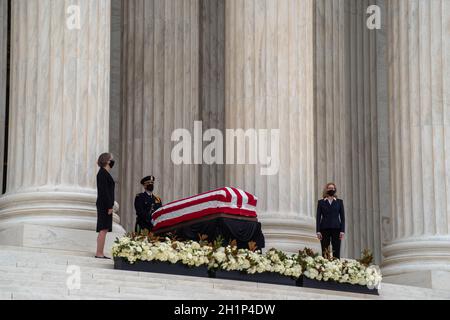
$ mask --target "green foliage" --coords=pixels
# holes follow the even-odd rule
[[[301,265],[303,271],[307,269],[307,262],[304,260],[308,257],[315,258],[318,256],[318,253],[316,253],[310,248],[305,247],[303,250],[299,250],[299,252],[297,260],[300,265]]]
[[[211,246],[213,245],[208,242],[208,235],[202,234],[198,234],[199,241],[198,241],[200,245],[200,246],[204,247],[202,246]]]
[[[362,265],[366,266],[370,266],[373,262],[374,259],[373,256],[372,252],[368,249],[364,249],[362,253],[362,255],[360,259],[358,260],[356,260],[362,264]]]
[[[322,254],[324,258],[330,261],[334,260],[337,258],[333,256],[332,251],[329,246],[328,248],[326,248]]]
[[[310,257],[314,258],[318,256],[318,253],[316,253],[310,248],[305,247],[303,250],[299,250],[299,257],[303,258]]]
[[[216,250],[223,246],[223,244],[225,240],[223,236],[221,235],[220,235],[214,240],[213,244],[213,248]]]
[[[258,247],[257,248],[256,242],[252,241],[251,241],[248,243],[248,247],[250,251],[254,252],[256,251]]]

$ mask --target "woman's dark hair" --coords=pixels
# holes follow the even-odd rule
[[[102,153],[99,157],[97,161],[98,166],[104,168],[112,158],[112,154],[110,153]]]

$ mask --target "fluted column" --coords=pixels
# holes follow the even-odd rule
[[[88,1],[73,1],[69,3],[80,8],[80,29],[76,29],[76,24],[67,24],[69,2],[54,0],[42,0],[38,1],[14,0],[12,6],[11,99],[8,151],[7,192],[0,200],[0,229],[22,222],[95,230],[96,222],[96,174],[98,169],[96,162],[98,155],[108,149],[110,25],[110,0]],[[121,230],[120,225],[114,225],[115,230]]]
[[[217,129],[224,133],[225,125],[225,17],[225,4],[227,0],[200,0],[200,77],[200,112],[202,123],[203,133],[210,129]],[[225,166],[222,164],[203,164],[200,169],[201,177],[199,184],[200,192],[211,190],[224,186],[225,182]],[[203,147],[206,147],[210,143],[204,140]]]
[[[296,252],[305,246],[318,248],[318,242],[315,237],[314,127],[313,106],[314,67],[313,28],[314,5],[312,0],[295,0],[287,1],[265,0],[226,0],[226,44],[225,48],[226,72],[225,108],[227,129],[279,129],[279,153],[272,154],[272,161],[279,159],[279,171],[273,175],[262,175],[260,169],[267,166],[259,164],[227,164],[225,177],[227,184],[242,188],[258,196],[258,214],[263,227],[268,249],[273,246],[287,251]],[[258,139],[268,140],[259,135]]]
[[[4,152],[5,138],[4,131],[5,133],[6,110],[6,102],[7,80],[7,56],[8,34],[8,0],[0,0],[0,164],[0,184],[2,188],[3,180],[3,166]]]
[[[338,185],[338,197],[343,198],[346,211],[346,234],[342,250],[342,256],[359,258],[363,249],[370,249],[379,263],[381,259],[380,210],[378,163],[378,134],[377,77],[376,62],[377,52],[375,35],[378,31],[369,30],[366,26],[366,9],[371,3],[366,0],[316,0],[316,85],[315,132],[317,197],[321,198],[323,187],[326,183],[332,181]]]
[[[109,150],[114,156],[117,163],[122,163],[121,154],[121,116],[121,90],[122,76],[121,59],[122,53],[121,49],[122,39],[122,22],[123,0],[111,0],[111,37],[110,50],[111,54],[110,59],[110,94],[109,141]],[[116,198],[120,200],[120,179],[119,181],[120,170],[112,170],[111,172],[113,177],[117,184]]]
[[[170,140],[174,129],[186,128],[194,138],[194,120],[199,120],[199,0],[133,0],[124,2],[123,18],[124,22],[122,64],[124,72],[122,76],[122,147],[121,188],[122,218],[127,229],[134,228],[135,214],[133,204],[135,194],[143,189],[139,182],[143,176],[153,174],[156,178],[155,193],[161,196],[164,203],[198,193],[198,165],[175,165],[171,158],[172,147],[176,144]]]
[[[450,93],[450,2],[445,0],[419,1],[400,0],[387,2],[388,15],[389,97],[391,173],[393,236],[391,243],[384,248],[384,275],[394,275],[410,271],[424,271],[429,270],[450,271]]]

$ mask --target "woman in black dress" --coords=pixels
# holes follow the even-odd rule
[[[95,257],[97,258],[110,259],[104,255],[104,246],[107,232],[112,232],[113,211],[114,201],[114,194],[115,182],[109,172],[114,165],[113,155],[110,153],[104,153],[99,156],[97,163],[100,168],[97,175],[97,200],[96,204],[97,208],[97,225],[96,230],[99,234],[97,240],[97,251]]]

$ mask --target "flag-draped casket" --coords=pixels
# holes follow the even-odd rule
[[[220,235],[227,241],[232,240],[236,240],[239,247],[247,247],[249,241],[255,241],[260,249],[264,247],[264,237],[261,231],[261,226],[257,219],[256,207],[257,203],[257,198],[252,194],[237,188],[231,187],[222,188],[202,193],[194,196],[170,202],[159,209],[152,214],[153,232],[157,234],[174,233],[179,237],[187,239],[198,240],[199,235],[208,235],[208,240],[214,240]]]

